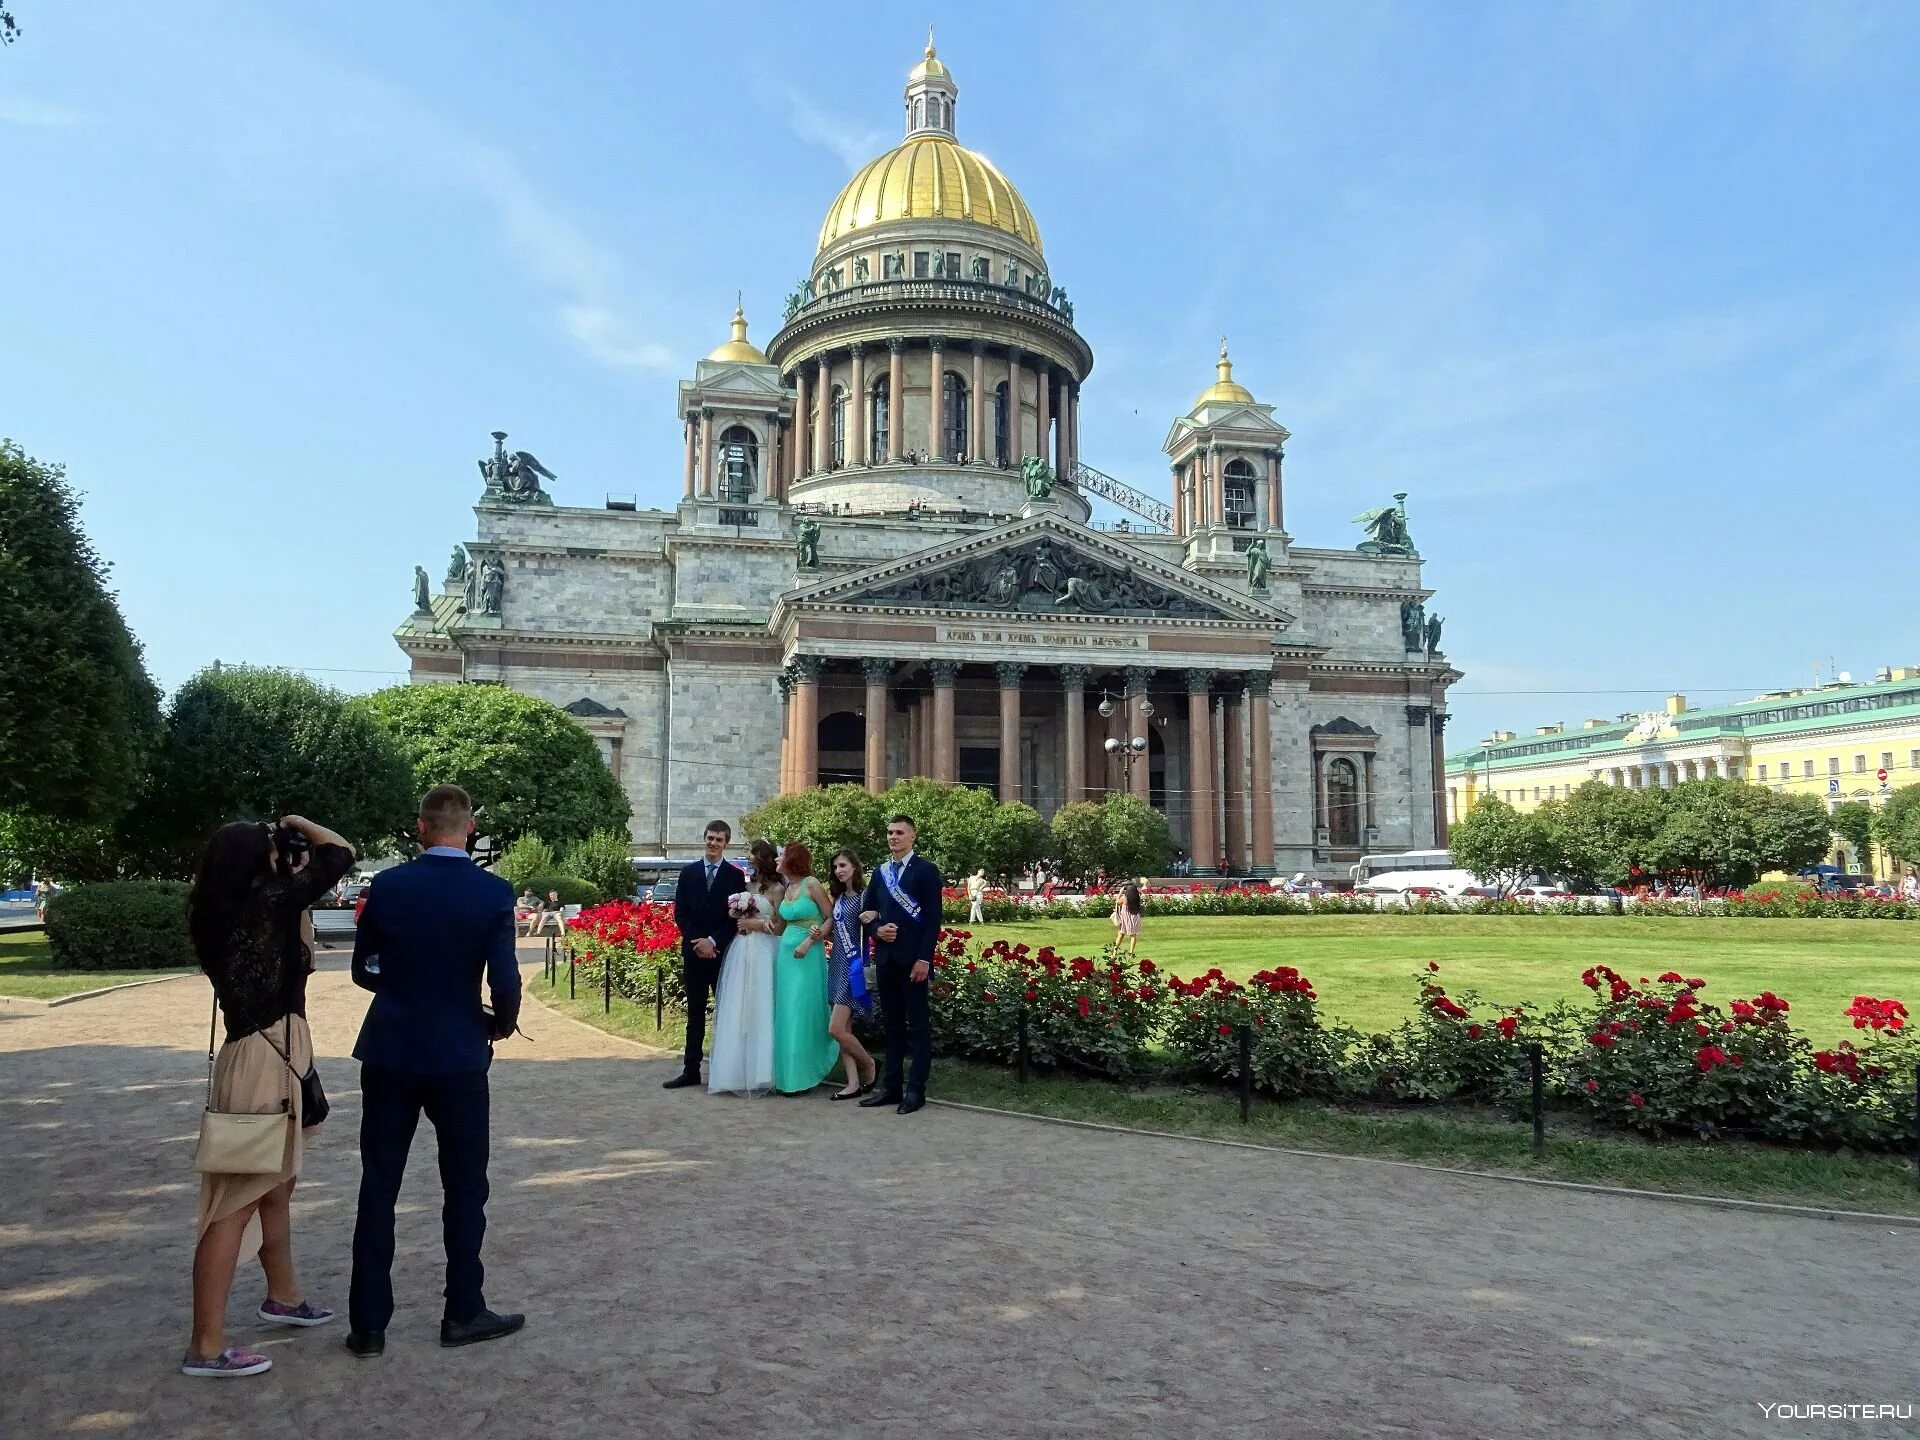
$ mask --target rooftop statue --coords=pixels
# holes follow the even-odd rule
[[[1436,615],[1426,619],[1424,631],[1425,649],[1429,661],[1438,654],[1444,618]]]
[[[540,479],[557,480],[556,476],[527,451],[507,452],[503,446],[507,432],[492,432],[496,451],[491,459],[478,462],[487,487],[487,498],[517,504],[552,504],[551,499],[541,487]]]
[[[1387,557],[1418,557],[1407,525],[1405,506],[1406,492],[1395,492],[1396,506],[1370,510],[1355,518],[1354,522],[1366,528],[1370,538],[1360,543],[1356,548],[1362,554]]]
[[[479,572],[479,588],[480,610],[483,615],[498,617],[501,613],[506,577],[505,563],[497,556],[488,555],[482,563]]]
[[[457,545],[453,548],[446,574],[446,579],[449,584],[464,585],[469,569],[467,553],[463,545]]]
[[[1031,500],[1042,501],[1049,500],[1055,477],[1052,468],[1042,457],[1029,455],[1022,458],[1021,477]]]
[[[1249,588],[1255,591],[1268,589],[1268,577],[1272,564],[1264,539],[1256,537],[1249,545],[1246,555],[1247,576]]]
[[[817,569],[819,563],[818,546],[820,525],[811,518],[803,518],[796,528],[797,568],[801,570]]]
[[[1418,600],[1402,601],[1400,609],[1404,648],[1408,651],[1418,651],[1424,648],[1426,619],[1423,603]]]
[[[417,565],[414,568],[414,593],[415,611],[426,612],[430,610],[430,584],[428,575],[424,568]]]

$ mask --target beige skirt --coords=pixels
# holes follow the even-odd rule
[[[270,1174],[203,1174],[198,1211],[197,1233],[203,1235],[210,1225],[243,1210],[300,1173],[304,1146],[299,1082],[279,1053],[287,1045],[288,1025],[283,1021],[266,1030],[223,1044],[214,1062],[213,1105],[216,1110],[240,1113],[274,1113],[290,1095],[295,1118],[280,1171]],[[302,1074],[313,1064],[312,1038],[305,1018],[291,1016],[291,1069]],[[241,1243],[240,1260],[249,1259],[259,1249],[260,1229],[257,1216],[250,1218]]]

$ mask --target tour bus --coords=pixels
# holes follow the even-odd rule
[[[1473,874],[1457,868],[1448,850],[1427,850],[1366,856],[1350,869],[1356,890],[1405,892],[1410,889],[1434,889],[1452,898],[1458,896],[1476,883]]]

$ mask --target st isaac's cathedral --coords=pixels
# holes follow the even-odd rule
[[[777,791],[847,781],[878,789],[905,775],[985,786],[1041,811],[1127,789],[1164,811],[1197,870],[1341,875],[1360,853],[1445,844],[1442,743],[1449,669],[1402,504],[1369,510],[1357,549],[1305,548],[1285,531],[1285,429],[1235,376],[1223,341],[1215,378],[1168,428],[1165,499],[1140,492],[1081,461],[1078,420],[1093,357],[1025,199],[996,168],[956,141],[957,83],[930,43],[905,84],[905,140],[858,171],[828,208],[808,277],[764,351],[749,341],[745,315],[677,390],[684,435],[683,497],[674,510],[559,505],[546,490],[553,474],[497,433],[472,538],[456,550],[443,589],[416,573],[416,610],[396,633],[416,683],[502,683],[563,705],[597,741],[631,799],[636,850],[671,855],[693,851],[708,818],[737,819]],[[1131,518],[1092,524],[1092,496]]]

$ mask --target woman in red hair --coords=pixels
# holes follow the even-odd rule
[[[784,1093],[797,1094],[815,1089],[827,1076],[840,1051],[829,1031],[828,977],[824,945],[811,932],[827,920],[830,906],[824,888],[813,875],[810,849],[797,840],[788,843],[780,857],[780,871],[788,886],[778,909],[784,925],[775,964],[774,1009],[774,1087]]]

